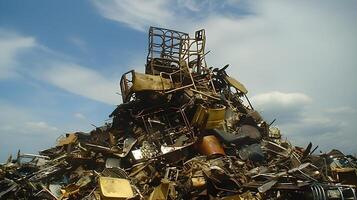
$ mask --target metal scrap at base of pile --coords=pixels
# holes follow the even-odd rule
[[[226,71],[227,65],[221,69],[208,67],[205,61],[205,30],[198,30],[192,38],[186,33],[166,29],[151,27],[149,33],[149,50],[145,73],[130,71],[122,76],[120,83],[123,102],[111,114],[112,122],[87,133],[79,132],[67,134],[58,140],[57,146],[40,152],[36,155],[19,153],[15,159],[10,157],[5,164],[0,165],[0,199],[104,199],[148,199],[152,200],[181,199],[356,199],[357,173],[356,169],[357,161],[355,157],[333,150],[328,154],[315,155],[311,142],[306,148],[295,147],[288,141],[281,139],[280,130],[265,121],[254,109],[246,95],[248,91],[239,81],[227,75]]]

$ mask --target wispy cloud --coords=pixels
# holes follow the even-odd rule
[[[58,128],[53,126],[51,126],[45,122],[43,121],[39,121],[33,122],[35,121],[29,121],[31,122],[27,122],[26,121],[25,126],[31,130],[36,131],[48,131],[46,132],[58,131]]]
[[[88,46],[86,42],[81,38],[77,36],[72,36],[71,38],[70,36],[68,40],[75,46],[81,50],[81,51],[86,52],[88,51]]]
[[[0,100],[0,110],[3,112],[0,112],[0,131],[4,134],[14,134],[19,136],[31,135],[39,133],[44,134],[54,133],[58,131],[58,128],[48,124],[45,120],[40,118],[39,116],[35,115],[27,109],[19,106],[11,104],[7,102]]]
[[[108,1],[92,0],[93,3],[103,17],[115,21],[122,23],[134,29],[141,31],[146,32],[149,26],[163,26],[167,28],[178,28],[193,31],[192,27],[196,27],[205,23],[207,18],[212,18],[212,16],[234,16],[241,15],[244,13],[238,13],[231,10],[230,8],[237,8],[237,5],[244,6],[246,4],[233,0],[203,0],[199,1],[195,0],[155,0],[151,1],[139,0],[110,0]]]
[[[37,42],[34,37],[21,35],[14,31],[0,29],[0,79],[8,79],[21,76],[26,74],[26,78],[32,78],[37,79],[46,83],[51,84],[73,94],[78,95],[97,101],[112,105],[119,104],[121,98],[116,94],[118,91],[118,77],[106,77],[97,71],[77,64],[75,59],[62,53],[53,50]],[[75,39],[72,38],[73,42],[81,48],[86,44],[81,40],[77,38]],[[20,54],[25,55],[31,55],[26,59],[20,59]]]
[[[54,63],[51,67],[42,70],[41,79],[50,83],[69,92],[83,96],[94,100],[112,105],[120,104],[120,97],[116,93],[118,90],[118,80],[111,77],[106,77],[102,75],[94,70],[72,63]]]
[[[168,8],[169,2],[165,0],[156,0],[150,1],[142,0],[132,1],[111,0],[107,1],[92,1],[99,10],[103,16],[111,20],[118,21],[127,25],[133,28],[141,31],[145,31],[148,24],[156,25],[159,24],[166,24],[171,20],[173,16]]]
[[[77,113],[79,112],[75,113],[74,112],[74,117],[81,120],[86,119],[85,115],[81,113]]]
[[[22,36],[16,33],[7,30],[1,29],[0,30],[0,79],[4,79],[9,78],[16,76],[17,76],[16,67],[18,63],[18,58],[19,54],[36,46],[36,40],[32,37],[30,37]]]
[[[48,147],[55,142],[55,139],[62,133],[59,129],[50,124],[44,119],[27,109],[10,103],[0,100],[0,134],[2,138],[0,141],[0,147],[1,151],[0,158],[0,163],[4,160],[6,155],[16,152],[17,148],[27,152],[34,153],[42,148]]]
[[[357,110],[349,106],[338,106],[340,107],[336,107],[328,108],[326,109],[325,112],[331,114],[345,114],[343,115],[350,114],[356,114],[357,112]]]

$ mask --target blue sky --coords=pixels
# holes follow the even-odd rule
[[[172,28],[191,33],[196,29],[205,28],[207,36],[207,49],[212,51],[207,57],[208,65],[218,67],[230,63],[230,74],[243,82],[249,90],[249,96],[268,121],[277,118],[277,126],[281,128],[284,135],[295,144],[304,146],[310,141],[319,146],[322,151],[338,148],[348,153],[357,153],[355,142],[357,138],[354,126],[357,120],[357,55],[356,1],[242,1],[228,0],[222,1],[174,0],[166,1],[162,0],[146,1],[142,0],[102,1],[97,0],[85,1],[36,1],[0,0],[0,162],[20,148],[23,152],[34,152],[54,145],[57,137],[64,133],[81,130],[88,131],[93,128],[92,124],[99,126],[106,122],[110,113],[121,101],[118,82],[122,73],[130,69],[143,70],[147,51],[147,30],[150,25]]]

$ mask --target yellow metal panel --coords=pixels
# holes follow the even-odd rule
[[[242,83],[241,83],[237,80],[231,77],[227,76],[225,76],[225,80],[233,87],[245,94],[249,93],[248,92],[248,91]]]
[[[133,191],[131,187],[130,182],[126,179],[115,178],[109,177],[101,177],[100,176],[99,181],[101,192],[103,197],[113,199],[126,199],[131,198],[134,196]]]
[[[77,140],[77,136],[73,133],[70,134],[66,137],[59,140],[57,146],[62,146],[67,145],[73,143],[75,143]]]
[[[223,106],[220,108],[206,108],[205,106],[201,105],[199,105],[193,118],[192,123],[195,124],[200,125],[198,126],[204,125],[203,123],[207,123],[205,125],[204,128],[206,129],[210,129],[217,128],[221,127],[224,122],[225,116],[226,108],[227,107]],[[207,114],[207,118],[205,117]],[[204,120],[207,119],[207,121]]]
[[[132,89],[131,87],[132,92],[146,91],[157,91],[173,89],[171,88],[173,87],[170,80],[168,79],[163,78],[160,76],[144,74],[136,72],[134,72],[133,75],[133,84]]]

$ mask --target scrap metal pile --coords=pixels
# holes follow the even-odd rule
[[[149,50],[144,73],[129,71],[122,76],[120,84],[123,103],[118,106],[110,115],[113,121],[88,133],[79,132],[67,134],[59,139],[55,147],[42,151],[37,155],[18,153],[16,158],[9,158],[7,162],[0,167],[0,199],[202,199],[356,199],[355,187],[357,183],[356,170],[356,157],[347,156],[336,150],[318,155],[312,153],[317,149],[310,144],[305,148],[296,147],[281,137],[280,130],[263,120],[259,113],[254,109],[246,95],[248,91],[239,81],[227,75],[226,71],[227,65],[220,69],[207,66],[205,59],[205,30],[195,31],[195,36],[191,37],[186,33],[166,29],[151,27],[149,31]]]

